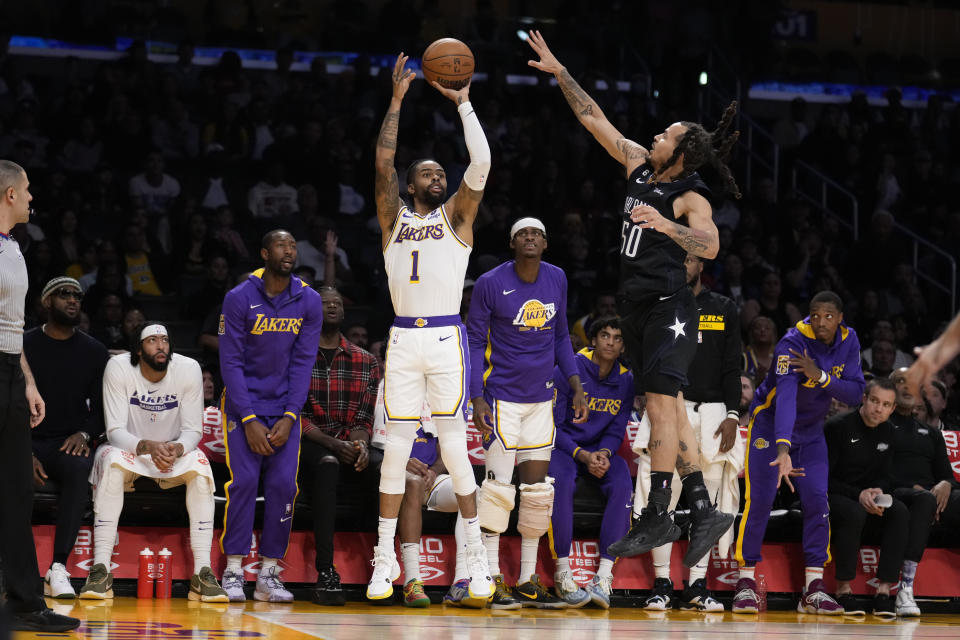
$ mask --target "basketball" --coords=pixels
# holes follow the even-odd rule
[[[454,38],[442,38],[431,43],[424,52],[422,60],[422,68],[425,79],[429,82],[437,81],[442,87],[458,90],[466,86],[473,74],[475,62],[472,52],[466,44]]]

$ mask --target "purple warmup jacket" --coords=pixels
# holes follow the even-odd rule
[[[772,424],[775,443],[783,443],[790,446],[806,444],[823,437],[823,424],[833,397],[848,405],[856,405],[861,401],[865,385],[860,363],[860,345],[855,331],[841,324],[832,345],[824,344],[816,339],[807,318],[788,331],[777,344],[769,372],[756,391],[750,411],[755,427]],[[822,385],[790,367],[791,349],[801,354],[806,350],[828,377]]]
[[[224,381],[224,395],[227,414],[246,422],[258,416],[275,417],[287,415],[297,420],[307,397],[313,365],[316,357],[323,318],[323,309],[321,295],[296,277],[291,277],[289,287],[272,299],[266,295],[262,278],[263,270],[259,269],[225,296],[218,334],[221,374]]]

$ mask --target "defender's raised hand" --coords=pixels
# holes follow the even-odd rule
[[[534,51],[540,57],[540,61],[529,60],[528,65],[542,71],[553,74],[560,73],[564,68],[550,50],[539,31],[529,31],[528,34],[527,42]]]

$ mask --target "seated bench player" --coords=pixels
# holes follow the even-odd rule
[[[555,454],[551,457],[549,475],[555,479],[555,495],[551,521],[553,550],[558,562],[554,578],[556,595],[574,608],[591,601],[602,608],[609,608],[612,587],[614,558],[607,551],[608,546],[628,533],[633,485],[626,461],[615,453],[623,440],[634,397],[634,385],[632,373],[619,362],[624,346],[617,316],[605,316],[594,320],[588,331],[592,347],[581,350],[575,359],[590,411],[588,421],[575,423],[570,386],[559,368],[555,368],[554,381],[555,395],[554,416],[557,432]],[[573,580],[569,565],[573,528],[573,501],[577,479],[581,476],[598,485],[606,500],[599,541],[601,553],[599,570],[585,590]]]
[[[142,476],[153,478],[162,489],[186,484],[186,503],[190,524],[190,541],[194,559],[194,571],[190,582],[189,599],[210,602],[228,602],[227,594],[219,585],[210,567],[214,509],[214,480],[207,457],[196,447],[201,438],[201,421],[203,412],[201,368],[195,360],[172,352],[172,347],[166,327],[158,322],[139,327],[129,353],[118,354],[108,361],[103,375],[103,402],[108,445],[99,447],[90,477],[94,499],[94,562],[79,598],[99,600],[113,598],[113,576],[109,570],[125,491],[133,491],[133,481]]]

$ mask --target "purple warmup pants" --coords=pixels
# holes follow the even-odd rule
[[[222,552],[227,555],[247,555],[251,547],[255,507],[260,476],[263,472],[264,517],[259,552],[262,557],[284,558],[291,532],[295,498],[298,492],[297,479],[301,431],[300,419],[294,421],[288,440],[270,456],[263,456],[250,451],[240,417],[227,415],[227,425],[236,424],[233,429],[227,428],[225,439],[227,463],[231,473],[231,479],[225,487],[227,501],[224,516],[223,533],[220,540]],[[263,424],[271,429],[279,417],[258,417]]]
[[[769,421],[758,415],[749,428],[745,470],[746,500],[736,545],[736,558],[741,566],[755,566],[762,558],[761,547],[777,489],[777,468],[769,465],[776,459],[777,453],[771,411]],[[830,561],[829,544],[830,534],[827,492],[828,484],[828,458],[826,441],[821,432],[817,440],[792,447],[790,452],[794,468],[804,468],[805,476],[790,478],[800,498],[803,520],[802,543],[806,567],[821,567]]]
[[[599,544],[602,558],[615,559],[607,554],[607,548],[626,534],[629,528],[633,484],[626,461],[617,454],[610,459],[610,466],[604,477],[599,479],[589,473],[587,467],[559,450],[554,450],[550,460],[549,475],[554,478],[555,497],[551,522],[553,552],[556,557],[568,557],[571,549],[573,526],[573,501],[577,478],[580,474],[598,485],[606,500],[605,510],[601,524]]]

